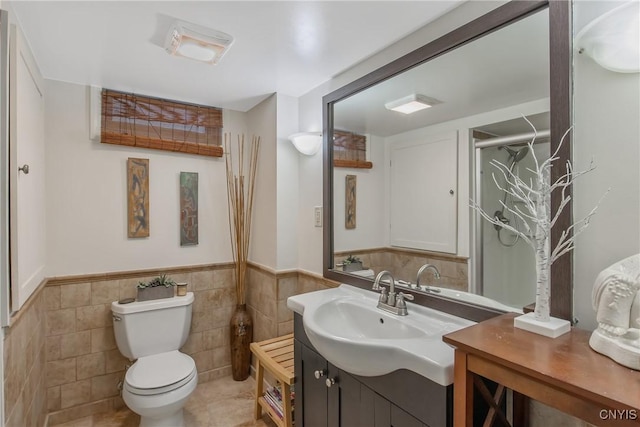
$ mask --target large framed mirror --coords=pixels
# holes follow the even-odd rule
[[[546,158],[557,149],[562,135],[571,126],[570,97],[571,68],[570,5],[568,1],[511,1],[363,77],[323,97],[324,143],[324,277],[369,289],[376,274],[384,270],[391,271],[398,284],[421,304],[478,321],[509,310],[521,310],[535,301],[535,270],[531,249],[513,235],[482,220],[468,205],[472,199],[490,213],[517,227],[517,220],[503,208],[510,203],[496,188],[489,161],[498,160],[526,179],[533,157]],[[572,319],[572,259],[566,254],[551,267],[551,315]],[[432,105],[407,115],[392,109],[407,99]],[[559,232],[570,224],[572,210],[568,207],[553,230],[552,243],[559,239]],[[571,140],[565,139],[557,154],[559,165],[571,159]],[[530,121],[538,133],[533,152],[526,147],[532,132]],[[562,168],[552,168],[552,181],[561,175]],[[559,195],[552,196],[552,211],[557,210]],[[436,267],[420,269],[428,263]]]

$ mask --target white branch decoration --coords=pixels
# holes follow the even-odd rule
[[[552,165],[558,158],[558,153],[571,129],[566,131],[554,153],[540,164],[533,148],[538,132],[528,119],[524,118],[534,130],[534,137],[527,145],[533,158],[534,168],[528,170],[535,176],[528,183],[519,177],[512,168],[494,159],[489,163],[498,170],[500,178],[505,182],[501,185],[493,172],[493,179],[498,189],[512,197],[514,201],[519,203],[524,207],[516,206],[510,207],[500,199],[501,206],[518,219],[523,224],[524,232],[484,211],[477,202],[471,200],[471,207],[490,223],[515,234],[532,248],[535,254],[537,279],[535,313],[535,320],[546,322],[550,320],[550,266],[562,256],[574,249],[576,237],[588,227],[590,219],[595,213],[602,200],[582,219],[563,230],[555,248],[551,251],[551,230],[572,198],[566,193],[577,178],[595,169],[592,161],[588,169],[578,172],[574,171],[570,162],[565,163],[566,173],[551,184],[550,175]],[[553,191],[560,191],[561,199],[557,210],[552,217],[550,202]]]

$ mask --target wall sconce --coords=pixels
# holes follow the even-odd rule
[[[170,55],[179,56],[211,64],[215,64],[222,58],[234,41],[233,37],[225,33],[198,25],[182,21],[177,21],[171,27],[165,42],[165,49]]]
[[[580,53],[586,54],[602,67],[611,71],[625,73],[640,72],[640,2],[633,0],[619,6],[600,16],[585,26],[576,36],[574,44]]]
[[[303,154],[308,156],[312,156],[318,152],[322,144],[322,133],[318,132],[302,132],[290,135],[288,138],[293,144],[299,152]]]

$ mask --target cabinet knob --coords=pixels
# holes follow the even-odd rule
[[[18,170],[22,172],[26,175],[27,174],[29,174],[29,166],[30,165],[26,164],[21,167],[18,168]]]
[[[449,192],[450,195],[454,195],[454,190],[452,189],[450,189]]]
[[[335,378],[327,378],[325,381],[326,386],[330,388],[331,387],[337,382]]]
[[[314,375],[316,379],[320,379],[322,377],[326,375],[326,370],[316,370],[314,373]]]

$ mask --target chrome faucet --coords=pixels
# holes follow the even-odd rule
[[[410,294],[405,294],[401,292],[397,293],[395,291],[395,281],[392,275],[389,271],[384,270],[377,275],[374,281],[373,290],[380,290],[381,292],[377,307],[386,311],[399,315],[406,315],[408,314],[405,300],[413,300],[414,296]],[[388,294],[386,288],[380,285],[380,281],[386,276],[389,276],[390,288]]]
[[[417,273],[416,283],[416,287],[417,289],[421,289],[420,284],[420,278],[423,272],[429,269],[431,269],[434,271],[434,275],[435,279],[440,279],[441,276],[436,266],[435,266],[431,264],[426,264],[421,267],[420,268]],[[423,290],[429,292],[433,292],[437,293],[441,291],[439,289],[431,288],[430,287],[425,285]]]

